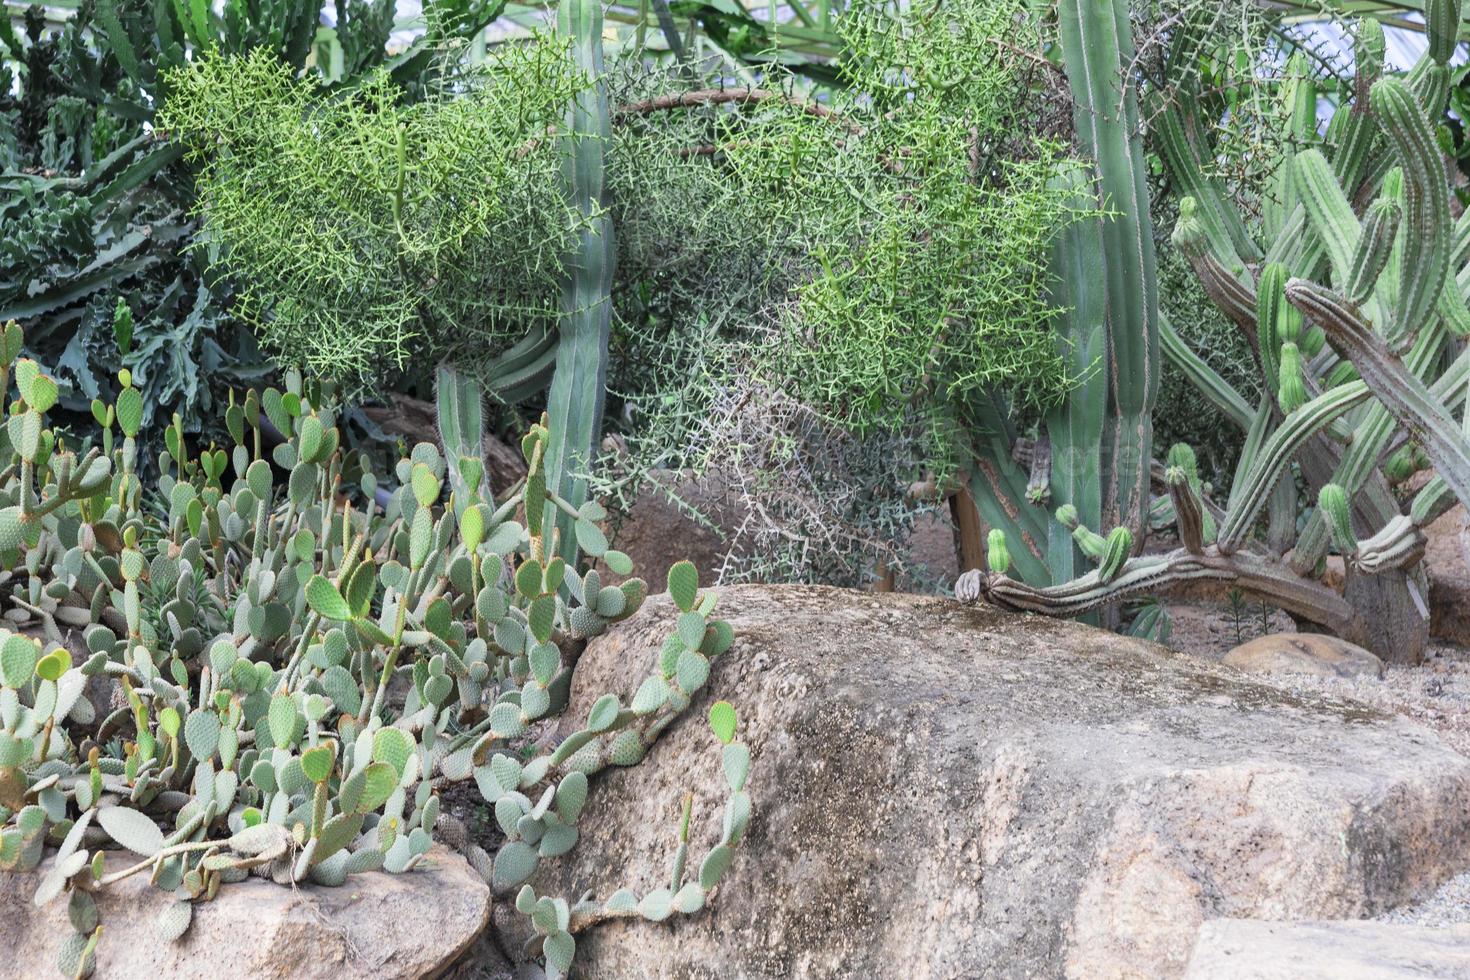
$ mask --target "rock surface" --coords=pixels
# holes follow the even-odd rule
[[[1430,632],[1434,637],[1462,645],[1470,645],[1470,572],[1466,559],[1466,511],[1462,505],[1456,505],[1425,529],[1426,545],[1424,560],[1430,579]]]
[[[1462,980],[1470,975],[1470,926],[1443,928],[1355,921],[1273,922],[1224,918],[1204,924],[1185,975],[1186,980],[1416,980]]]
[[[709,695],[734,701],[753,755],[751,832],[705,913],[670,923],[617,922],[578,936],[580,976],[601,978],[1180,977],[1202,922],[1216,917],[1345,918],[1368,916],[1423,895],[1470,863],[1470,763],[1422,727],[1341,699],[1292,694],[1159,647],[1072,624],[962,606],[950,600],[813,588],[752,586],[722,590],[720,610],[737,631],[737,644],[716,663]],[[539,893],[569,895],[666,886],[682,795],[695,793],[691,867],[718,836],[723,790],[717,747],[704,722],[706,701],[675,722],[642,765],[598,779],[581,822],[582,842],[565,860],[544,863],[533,883]],[[668,600],[655,597],[639,615],[590,645],[577,671],[568,719],[580,719],[604,690],[630,695],[673,622]],[[512,908],[496,904],[502,948],[518,949],[526,927]]]
[[[99,896],[99,917],[105,931],[97,950],[95,976],[109,980],[219,980],[236,977],[264,980],[325,980],[351,976],[381,978],[430,978],[438,976],[473,942],[489,918],[489,891],[482,878],[458,855],[437,846],[428,855],[433,867],[399,875],[376,873],[354,876],[338,889],[309,885],[293,889],[258,878],[223,887],[215,901],[195,905],[192,923],[182,939],[171,943],[151,939],[158,913],[173,901],[172,895],[149,886],[146,873],[124,879]],[[0,960],[0,977],[27,980],[58,976],[56,962],[61,943],[71,932],[64,897],[37,911],[31,900],[38,875],[0,876],[0,931],[8,951]],[[123,855],[109,855],[110,871],[126,865]]]
[[[1264,674],[1305,674],[1317,676],[1355,677],[1360,676],[1383,677],[1385,667],[1378,657],[1361,647],[1340,638],[1324,634],[1276,633],[1258,637],[1236,647],[1226,654],[1222,661],[1226,665],[1247,673]]]

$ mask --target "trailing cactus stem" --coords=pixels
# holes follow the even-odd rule
[[[1137,557],[1127,562],[1117,576],[1106,582],[1096,571],[1059,586],[1036,588],[1001,575],[967,571],[956,584],[956,596],[965,601],[984,600],[1004,608],[1059,617],[1074,617],[1136,595],[1159,595],[1186,586],[1213,585],[1222,598],[1232,589],[1238,589],[1349,640],[1360,643],[1365,637],[1364,623],[1356,610],[1340,594],[1319,582],[1298,575],[1280,560],[1243,552],[1224,556],[1213,546],[1196,555],[1183,548],[1162,555]]]
[[[1424,449],[1435,468],[1460,500],[1470,500],[1470,440],[1430,390],[1390,351],[1382,338],[1339,296],[1321,285],[1295,278],[1287,283],[1287,296],[1311,320],[1323,327],[1330,343],[1357,368],[1364,384]]]

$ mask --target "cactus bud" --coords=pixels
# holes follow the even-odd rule
[[[1192,197],[1185,197],[1179,203],[1179,217],[1171,237],[1174,246],[1191,258],[1201,255],[1207,250],[1207,236],[1204,224],[1198,213],[1198,202]]]
[[[1299,351],[1296,344],[1287,342],[1281,346],[1280,357],[1278,399],[1282,411],[1289,414],[1307,402],[1307,391],[1302,374]]]
[[[1102,561],[1106,548],[1106,540],[1100,535],[1083,525],[1078,524],[1073,531],[1072,537],[1074,541],[1085,556],[1095,562]]]
[[[122,368],[118,372],[117,376],[120,384],[124,387],[130,387],[132,383],[132,379],[130,370],[126,368]]]
[[[1355,305],[1360,304],[1370,296],[1392,253],[1392,248],[1402,214],[1402,208],[1397,199],[1385,198],[1376,201],[1370,206],[1364,218],[1361,236],[1354,252],[1344,291],[1346,298]]]
[[[988,535],[988,542],[987,563],[991,572],[1003,575],[1007,573],[1010,563],[1010,557],[1007,549],[1005,535],[1001,529],[991,529]]]
[[[1113,580],[1124,566],[1131,553],[1133,540],[1131,532],[1125,527],[1114,527],[1106,539],[1103,556],[1099,566],[1099,580],[1104,583]]]
[[[1398,484],[1410,478],[1418,469],[1414,446],[1405,446],[1394,452],[1385,464],[1385,474],[1391,483]]]
[[[1345,557],[1353,555],[1357,549],[1357,540],[1353,529],[1348,497],[1344,488],[1337,484],[1330,483],[1323,486],[1319,492],[1318,504],[1329,526],[1334,541],[1338,549]]]
[[[1058,507],[1055,512],[1055,516],[1057,521],[1070,530],[1075,530],[1079,522],[1079,515],[1076,507],[1069,503]]]

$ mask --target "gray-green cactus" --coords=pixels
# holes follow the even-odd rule
[[[114,406],[96,405],[104,446],[75,450],[45,424],[58,385],[20,352],[21,332],[13,323],[0,332],[0,380],[12,394],[0,438],[0,717],[0,870],[31,870],[55,848],[34,899],[39,905],[68,894],[75,935],[64,942],[59,961],[70,976],[89,973],[99,936],[94,893],[142,872],[175,896],[156,927],[166,939],[184,935],[196,903],[253,873],[283,883],[343,884],[354,873],[409,873],[425,859],[440,817],[439,788],[473,779],[507,835],[497,855],[470,854],[495,889],[508,892],[575,845],[589,777],[608,765],[633,765],[706,685],[712,663],[735,638],[686,561],[670,570],[669,588],[679,612],[660,661],[628,704],[609,694],[597,701],[585,725],[554,747],[526,756],[528,726],[565,708],[570,679],[567,652],[640,609],[648,589],[638,578],[606,586],[595,569],[580,575],[558,551],[546,510],[566,516],[584,553],[626,576],[629,559],[606,546],[595,501],[575,507],[546,485],[547,428],[534,425],[522,444],[529,476],[497,504],[485,485],[475,386],[447,371],[441,378],[441,425],[452,463],[426,442],[398,463],[390,492],[357,454],[343,451],[334,413],[293,375],[286,388],[232,399],[225,416],[233,447],[190,450],[177,423],[166,431],[155,485],[144,486],[136,471],[141,404],[127,378]],[[733,740],[733,709],[721,702],[714,723],[731,792],[724,850],[737,845],[749,814],[747,750]],[[550,975],[564,974],[574,932],[620,911],[620,897],[577,910],[538,947]],[[666,911],[697,912],[713,883],[681,880]],[[112,681],[114,707],[99,707],[83,693],[90,677]],[[78,633],[87,653],[76,663],[64,642],[67,630]],[[103,861],[107,846],[133,853],[128,861]],[[656,892],[644,899],[650,913],[664,909]]]
[[[1114,569],[1115,548],[1080,524],[1073,535],[1100,568],[1069,582],[1037,589],[997,573],[971,573],[956,592],[1038,612],[1075,615],[1132,595],[1197,581],[1246,590],[1394,660],[1417,661],[1426,640],[1422,528],[1456,500],[1470,501],[1470,441],[1460,420],[1470,362],[1452,341],[1470,332],[1465,271],[1470,218],[1455,222],[1449,208],[1447,175],[1433,131],[1446,102],[1446,59],[1454,38],[1442,34],[1459,21],[1459,0],[1444,0],[1428,20],[1430,51],[1405,77],[1381,77],[1383,33],[1375,21],[1362,23],[1356,100],[1339,108],[1322,147],[1307,146],[1285,156],[1278,178],[1280,213],[1266,218],[1275,231],[1269,248],[1258,248],[1227,204],[1228,196],[1201,164],[1210,153],[1189,137],[1206,129],[1187,121],[1197,106],[1186,90],[1155,112],[1162,153],[1176,185],[1186,190],[1173,243],[1187,254],[1211,299],[1246,333],[1255,350],[1267,395],[1250,418],[1247,444],[1217,534],[1206,533],[1209,504],[1181,466],[1163,468],[1167,498],[1154,508],[1177,525],[1182,547],[1168,554],[1136,557]],[[1231,417],[1244,422],[1243,402],[1165,330],[1165,349]],[[1386,466],[1402,480],[1423,457],[1438,473],[1403,510],[1393,498]],[[1295,491],[1286,469],[1295,462],[1318,502],[1296,535]],[[1322,562],[1333,545],[1347,563],[1346,594],[1319,579]],[[1284,93],[1294,111],[1311,85],[1297,72]],[[1270,511],[1265,539],[1254,538],[1263,513]],[[1394,451],[1406,437],[1414,451]]]

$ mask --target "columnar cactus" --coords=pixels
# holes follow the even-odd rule
[[[1161,507],[1177,524],[1182,547],[1166,555],[1139,557],[1114,568],[1117,547],[1096,547],[1098,535],[1077,525],[1084,552],[1100,564],[1096,571],[1050,588],[1024,585],[996,571],[967,575],[956,592],[1026,609],[1070,615],[1192,580],[1256,593],[1297,616],[1370,646],[1387,658],[1412,661],[1421,655],[1426,633],[1421,529],[1457,499],[1470,502],[1470,439],[1459,421],[1470,359],[1449,342],[1470,332],[1462,272],[1470,224],[1451,218],[1445,167],[1433,133],[1446,99],[1447,59],[1460,13],[1459,0],[1440,0],[1426,17],[1431,38],[1428,54],[1405,77],[1382,77],[1382,30],[1367,20],[1359,33],[1359,75],[1355,101],[1338,109],[1323,147],[1303,147],[1285,158],[1275,186],[1286,189],[1270,247],[1257,248],[1201,163],[1207,154],[1185,134],[1203,131],[1184,122],[1195,107],[1186,91],[1156,112],[1161,148],[1176,185],[1186,190],[1173,243],[1187,254],[1212,300],[1247,334],[1257,355],[1267,397],[1255,411],[1231,496],[1213,540],[1205,532],[1206,502],[1181,466],[1163,469],[1168,501]],[[1164,330],[1169,355],[1239,422],[1244,400],[1202,369],[1187,348]],[[1400,479],[1413,471],[1419,449],[1438,473],[1402,511],[1389,489],[1385,459]],[[1293,487],[1285,475],[1296,461],[1317,502],[1297,538]],[[1322,560],[1334,545],[1348,565],[1346,597],[1317,580]],[[1269,508],[1271,526],[1264,541],[1252,540],[1260,517]],[[1305,80],[1298,76],[1286,87],[1292,104],[1300,101]],[[1413,452],[1393,452],[1396,429],[1412,441]],[[1360,540],[1358,527],[1375,532]]]
[[[1057,5],[1060,48],[1075,106],[1074,122],[1087,165],[1059,178],[1069,184],[1077,211],[1106,209],[1108,217],[1075,222],[1059,232],[1053,253],[1055,316],[1052,321],[1061,356],[1079,382],[1045,419],[1043,445],[1050,449],[1027,474],[1013,458],[1013,441],[1004,413],[989,403],[973,406],[976,456],[969,493],[985,526],[1006,533],[1015,574],[1036,586],[1069,580],[1084,566],[1069,529],[1048,519],[1045,506],[1071,505],[1084,523],[1126,526],[1139,543],[1147,516],[1153,405],[1157,397],[1162,343],[1137,94],[1127,72],[1133,53],[1127,4],[1118,0],[1065,0]]]
[[[612,307],[611,292],[615,258],[614,232],[604,174],[604,160],[612,137],[604,73],[601,0],[567,0],[558,6],[558,30],[570,40],[574,62],[587,81],[569,106],[561,141],[563,189],[578,221],[573,250],[566,258],[560,305],[559,336],[547,404],[551,435],[546,456],[549,486],[575,507],[581,507],[587,496],[586,472],[597,448],[603,412]],[[561,531],[567,560],[576,565],[578,544],[574,539],[575,521],[548,508],[547,515]]]
[[[573,848],[590,778],[607,765],[632,766],[705,686],[713,663],[735,638],[688,562],[673,566],[668,585],[679,614],[659,661],[627,705],[611,693],[599,699],[582,727],[554,746],[528,752],[527,727],[566,708],[570,651],[640,609],[648,588],[637,578],[605,586],[596,570],[579,573],[558,550],[547,507],[572,524],[583,553],[626,576],[629,559],[606,546],[595,501],[575,506],[547,484],[547,427],[534,425],[522,443],[529,476],[497,505],[485,487],[473,386],[449,372],[440,378],[443,438],[454,459],[423,442],[396,465],[391,491],[360,455],[343,450],[334,412],[300,381],[231,400],[225,415],[232,446],[188,448],[177,424],[165,431],[156,485],[144,485],[136,471],[142,401],[124,371],[116,404],[94,406],[107,448],[73,449],[45,423],[59,386],[21,352],[21,330],[12,323],[0,332],[0,383],[13,392],[0,438],[0,727],[0,870],[32,870],[56,848],[35,896],[38,905],[67,894],[75,935],[63,941],[58,964],[68,977],[91,973],[100,932],[94,895],[125,877],[143,873],[176,897],[157,927],[167,939],[185,934],[195,904],[253,873],[286,884],[340,885],[354,873],[408,873],[424,861],[441,817],[438,790],[450,782],[474,780],[507,837],[494,858],[474,847],[468,855],[498,892],[514,893],[538,867]],[[748,750],[736,740],[733,708],[722,702],[711,717],[730,791],[722,840],[688,881],[680,868],[672,893],[657,887],[630,905],[627,892],[577,903],[522,896],[542,937],[530,954],[545,959],[548,976],[565,975],[579,930],[612,915],[637,914],[652,920],[701,909],[749,821]],[[109,702],[87,697],[88,678],[108,679],[116,691]],[[107,846],[133,852],[128,862],[105,862]]]

